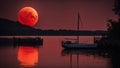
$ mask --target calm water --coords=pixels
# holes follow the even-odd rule
[[[111,62],[110,58],[97,54],[96,50],[82,50],[84,49],[78,50],[64,50],[61,46],[61,41],[65,38],[75,38],[77,37],[69,36],[42,36],[43,40],[44,38],[43,45],[43,46],[36,47],[24,46],[19,46],[15,47],[11,46],[1,46],[0,49],[0,68],[111,68],[112,65]],[[89,43],[93,43],[93,37],[87,36],[89,37],[80,37],[80,41],[83,42]],[[5,44],[0,44],[0,45],[4,45]],[[12,43],[9,44],[12,45]]]

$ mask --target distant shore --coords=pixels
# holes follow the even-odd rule
[[[7,33],[9,34],[4,34],[0,35],[1,36],[79,36],[77,35],[82,36],[102,36],[107,35],[108,32],[106,31],[100,31],[102,30],[95,31],[91,31],[83,30],[85,31],[81,30],[83,31],[69,30],[41,30],[37,29],[36,33],[28,32],[30,33],[25,34],[23,33],[19,34],[15,33],[17,34],[11,34]]]

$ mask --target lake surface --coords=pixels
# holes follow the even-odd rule
[[[112,68],[111,58],[107,57],[97,54],[99,53],[95,50],[83,50],[85,49],[77,50],[65,50],[61,45],[61,41],[65,39],[63,38],[77,38],[73,36],[41,36],[42,39],[43,37],[43,46],[34,47],[30,46],[18,46],[14,47],[12,42],[8,44],[11,46],[4,46],[4,44],[0,44],[1,45],[0,48],[0,68]],[[83,42],[89,43],[93,43],[93,37],[89,36],[83,36],[85,37],[80,37],[80,41]],[[107,56],[107,53],[106,54]]]

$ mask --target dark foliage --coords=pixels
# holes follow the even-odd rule
[[[120,16],[120,0],[115,0],[115,2],[113,10],[116,15]]]
[[[108,30],[109,34],[108,32],[108,38],[111,39],[118,39],[119,41],[120,37],[120,20],[118,21],[108,20],[109,24],[108,22]]]

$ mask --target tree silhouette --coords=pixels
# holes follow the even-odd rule
[[[119,18],[118,21],[115,21],[111,19],[109,20],[108,21],[107,26],[109,27],[107,29],[109,33],[108,34],[108,38],[111,39],[120,39],[120,0],[115,0],[115,4],[113,10],[116,15],[118,15]]]
[[[114,21],[111,19],[109,20],[108,21],[108,25],[107,23],[108,29],[109,34],[108,32],[108,38],[111,39],[120,39],[120,20],[116,21]]]
[[[114,7],[113,9],[114,13],[120,17],[120,0],[115,0]]]

